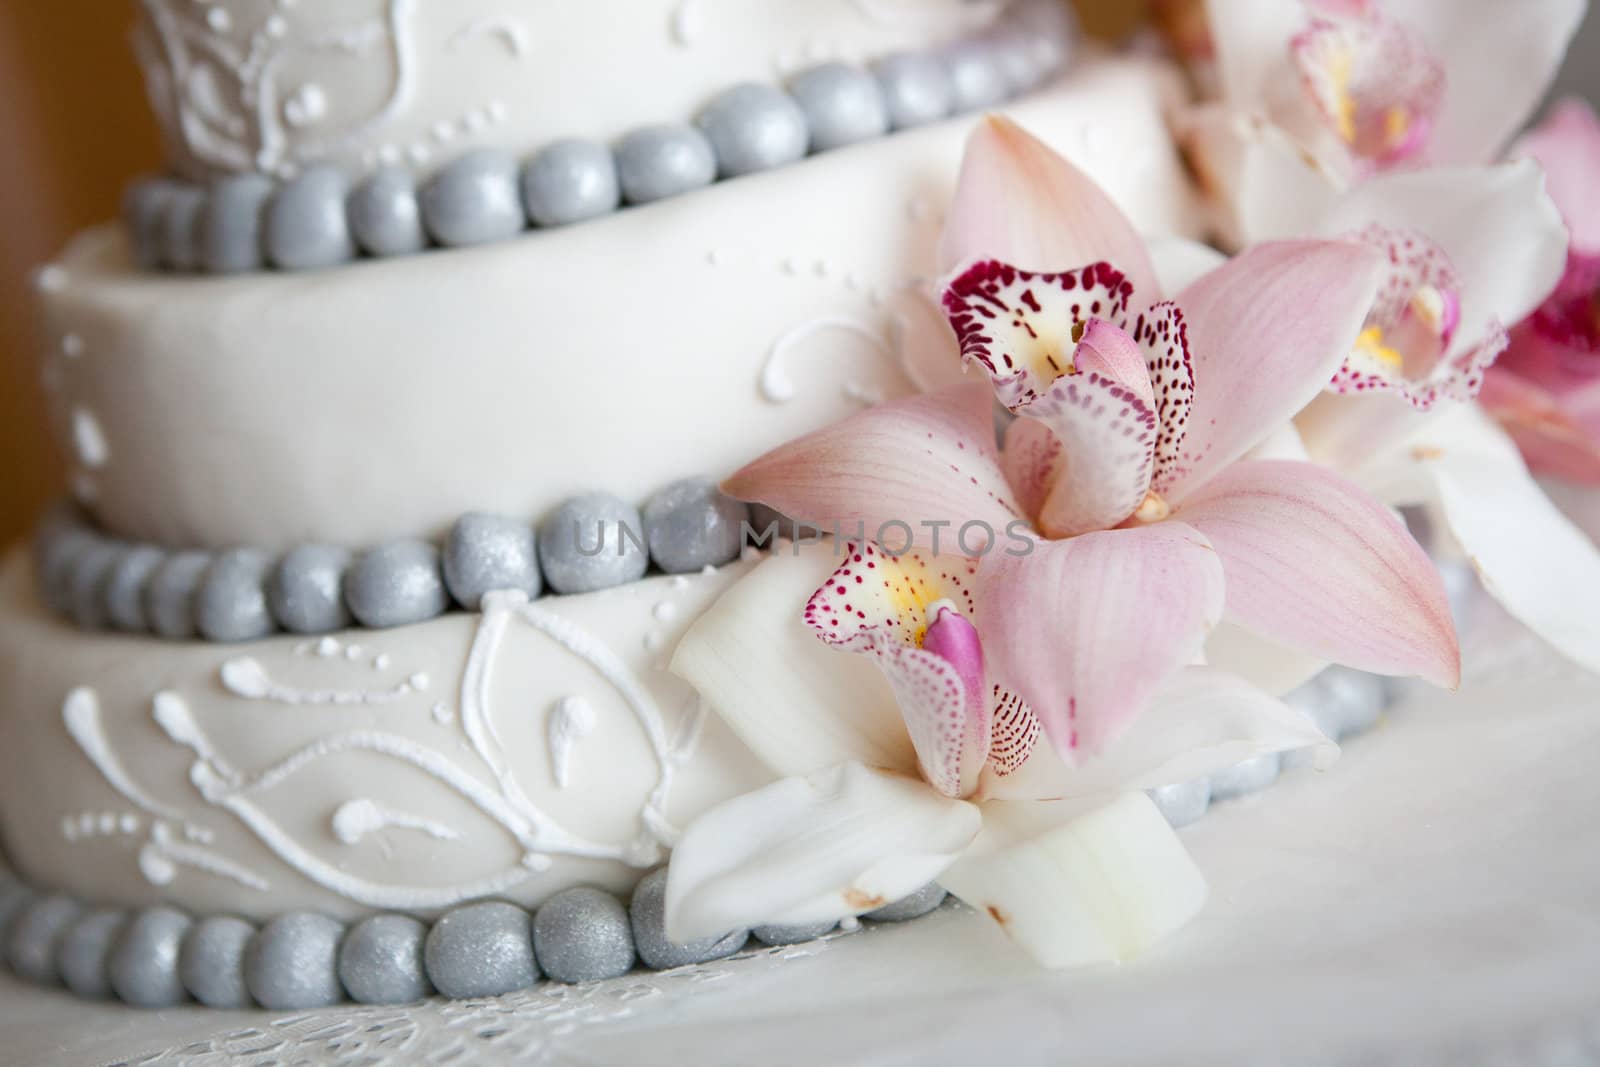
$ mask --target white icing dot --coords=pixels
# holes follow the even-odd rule
[[[82,337],[75,333],[68,333],[62,338],[61,345],[62,351],[68,358],[76,358],[82,355],[84,348],[84,343]]]
[[[281,38],[287,33],[288,26],[286,20],[280,15],[275,14],[267,19],[264,26],[265,31],[269,36]]]
[[[266,670],[257,660],[247,657],[242,657],[225,662],[221,669],[221,679],[226,689],[238,696],[253,699],[263,699],[271,690],[271,682]]]
[[[337,655],[341,648],[340,642],[335,638],[330,636],[321,638],[316,645],[316,654],[324,658],[328,658]]]
[[[415,143],[406,148],[406,155],[414,164],[421,165],[426,164],[431,157],[431,151],[426,144]]]
[[[93,835],[95,826],[93,813],[87,812],[83,812],[78,815],[77,819],[78,831],[80,835]]]
[[[411,676],[407,683],[414,689],[419,692],[426,691],[430,684],[430,680],[427,674],[419,672]]]
[[[232,26],[231,16],[227,10],[221,7],[211,7],[206,14],[206,22],[215,33],[226,33]]]
[[[138,816],[132,813],[124,813],[119,820],[119,828],[125,834],[133,834],[140,828],[140,820]]]
[[[802,273],[803,268],[799,261],[792,257],[786,257],[781,264],[781,269],[787,274],[793,276],[797,276]]]
[[[678,609],[674,603],[663,601],[654,606],[652,613],[654,619],[660,622],[669,622],[677,617]]]
[[[75,450],[80,464],[93,470],[102,467],[110,456],[103,432],[95,416],[88,410],[80,407],[74,410],[72,417],[72,433]]]
[[[346,649],[345,654],[346,659],[353,662],[360,659],[364,653],[363,647],[358,644],[352,644]]]
[[[861,928],[861,924],[858,918],[851,916],[841,920],[839,924],[839,929],[846,933],[853,933],[857,931]]]
[[[314,125],[327,115],[328,103],[327,97],[321,86],[315,83],[306,83],[298,88],[284,103],[284,116],[289,125],[296,127],[304,127]]]
[[[681,590],[686,589],[689,585],[689,580],[687,576],[681,575],[675,575],[670,582],[670,587],[675,590]],[[708,564],[707,570],[711,569]],[[705,573],[704,569],[701,573]]]
[[[552,859],[548,856],[536,853],[528,853],[521,859],[522,866],[534,872],[543,872],[549,870],[553,863]]]
[[[431,131],[433,138],[442,144],[452,141],[457,135],[457,127],[447,119],[435,123]]]
[[[63,816],[61,822],[61,832],[64,839],[69,842],[75,842],[78,838],[78,832],[76,824],[74,820],[71,816]]]
[[[508,114],[508,108],[504,101],[497,99],[493,99],[486,104],[485,115],[488,121],[496,124],[504,121]]]
[[[431,714],[434,721],[440,725],[444,725],[450,723],[454,716],[450,708],[441,702],[434,704]]]
[[[97,827],[101,834],[109,835],[115,832],[118,824],[116,813],[104,812],[99,815],[97,822]]]
[[[378,157],[383,163],[392,165],[398,163],[401,159],[402,155],[402,151],[399,146],[392,144],[385,144],[377,150]]]
[[[831,266],[824,260],[817,260],[813,266],[813,272],[817,278],[822,279],[828,277],[831,271]]]
[[[170,884],[176,877],[176,866],[152,844],[147,844],[139,853],[138,863],[141,872],[152,885],[163,886]]]
[[[59,292],[65,287],[67,280],[65,269],[57,265],[51,265],[42,268],[36,272],[34,280],[37,288],[45,292]]]
[[[662,646],[662,639],[659,634],[652,632],[645,635],[643,639],[643,646],[646,651],[656,651]]]
[[[375,670],[387,670],[391,664],[391,659],[389,655],[381,653],[374,657],[372,663]]]
[[[383,829],[387,821],[382,811],[374,801],[362,798],[345,803],[336,810],[332,818],[331,826],[334,834],[344,844],[355,844],[368,833]]]

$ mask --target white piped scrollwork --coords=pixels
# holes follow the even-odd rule
[[[229,814],[279,860],[315,884],[346,899],[375,908],[417,910],[445,908],[472,899],[503,894],[550,867],[556,855],[616,861],[642,870],[658,863],[679,835],[665,813],[676,771],[694,753],[706,712],[696,701],[673,734],[652,695],[621,657],[575,622],[513,591],[487,594],[463,670],[456,715],[429,714],[434,725],[460,729],[461,743],[435,747],[379,725],[332,730],[266,767],[246,770],[220,749],[187,701],[175,691],[161,691],[152,702],[152,718],[171,742],[191,752],[189,783],[209,808]],[[656,777],[640,804],[635,835],[623,840],[594,840],[569,828],[535,804],[518,776],[519,759],[504,746],[496,726],[491,688],[504,639],[513,626],[527,627],[576,657],[609,685],[636,721],[655,759]],[[270,810],[267,796],[299,775],[323,773],[325,781],[339,781],[324,761],[346,753],[365,753],[406,765],[449,790],[515,841],[519,855],[499,870],[442,885],[390,884],[364,877],[322,854],[328,844],[355,846],[372,834],[390,830],[418,832],[444,844],[464,840],[470,834],[437,819],[399,810],[375,798],[354,795],[336,806],[327,824],[331,841],[309,842],[297,838]],[[150,831],[138,864],[152,884],[168,884],[181,866],[231,880],[265,892],[268,882],[214,850],[215,831],[195,825],[180,806],[153,797],[120,760],[102,724],[98,696],[89,688],[78,688],[64,702],[63,719],[70,735],[111,788],[132,804]],[[411,714],[416,708],[388,709],[397,690],[308,690],[275,683],[257,659],[235,658],[219,668],[225,687],[243,699],[289,707],[379,707],[384,716]],[[566,713],[568,744],[583,734],[584,716],[572,705]],[[405,694],[418,693],[427,683],[414,673],[402,686]],[[337,644],[318,646],[320,659],[337,660]],[[456,754],[464,749],[480,766],[458,764]],[[552,766],[558,777],[566,777],[564,758]],[[79,822],[69,816],[64,822],[76,838]]]

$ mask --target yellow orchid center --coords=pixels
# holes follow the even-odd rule
[[[1386,343],[1384,331],[1381,327],[1374,325],[1365,328],[1358,337],[1356,343],[1357,352],[1368,356],[1394,369],[1400,369],[1403,365],[1403,357],[1396,349]]]

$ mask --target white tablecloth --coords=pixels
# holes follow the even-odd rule
[[[635,976],[586,988],[546,987],[492,1002],[327,1010],[293,1017],[188,1009],[146,1014],[0,980],[0,1064],[18,1064],[523,1064],[1033,1064],[1502,1064],[1535,1067],[1600,1062],[1600,680],[1577,673],[1498,615],[1473,627],[1468,655],[1475,668],[1459,695],[1419,691],[1325,775],[1297,771],[1263,794],[1221,806],[1184,834],[1213,888],[1205,914],[1148,958],[1118,969],[1060,974],[1038,972],[984,921],[955,907],[903,928],[883,927],[781,952],[762,952],[678,974]]]

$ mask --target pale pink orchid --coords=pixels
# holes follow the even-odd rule
[[[990,119],[973,135],[941,254],[955,269],[944,300],[965,356],[989,376],[878,407],[777,449],[727,480],[725,490],[856,538],[841,562],[819,551],[767,560],[689,631],[672,664],[785,781],[727,804],[693,824],[678,846],[668,887],[668,923],[674,937],[702,937],[745,921],[803,921],[861,912],[934,876],[1053,965],[1123,957],[1183,923],[1198,909],[1204,883],[1140,791],[1227,753],[1305,743],[1307,724],[1236,677],[1192,664],[1222,617],[1330,660],[1454,686],[1460,659],[1441,580],[1395,516],[1338,476],[1306,462],[1242,459],[1325,387],[1351,350],[1377,292],[1381,257],[1358,244],[1307,240],[1260,247],[1207,273],[1165,303],[1148,251],[1101,190],[1060,157],[1006,120]],[[1018,416],[1000,450],[992,422],[996,395]],[[824,849],[820,827],[849,827],[848,842]],[[825,647],[863,653],[830,667],[815,657]],[[844,666],[865,659],[884,679],[874,686]]]
[[[1532,157],[1544,168],[1549,191],[1567,226],[1571,243],[1562,280],[1547,301],[1513,330],[1510,348],[1491,371],[1481,400],[1517,443],[1534,472],[1583,485],[1600,487],[1600,201],[1593,190],[1600,177],[1600,121],[1587,101],[1568,99],[1559,104],[1540,127],[1523,139],[1512,155]]]
[[[1429,166],[1460,166],[1495,161],[1543,97],[1585,10],[1585,0],[1207,0],[1220,97],[1195,109],[1180,123],[1181,136],[1221,215],[1220,222],[1235,247],[1287,232],[1308,232],[1283,222],[1303,212],[1303,196],[1315,202],[1380,174]]]
[[[1211,25],[1222,75],[1222,99],[1195,110],[1180,123],[1180,132],[1219,214],[1217,225],[1229,244],[1313,236],[1362,240],[1386,250],[1390,272],[1355,348],[1325,394],[1297,418],[1291,453],[1335,468],[1390,505],[1426,507],[1435,519],[1438,555],[1470,561],[1486,588],[1508,611],[1581,665],[1600,671],[1600,616],[1582,606],[1600,599],[1600,553],[1536,484],[1508,437],[1474,403],[1508,341],[1508,328],[1532,315],[1555,290],[1566,263],[1567,234],[1533,160],[1491,164],[1540,99],[1584,10],[1581,0],[1470,0],[1355,0],[1337,5],[1259,0],[1210,0]],[[1327,125],[1329,101],[1355,116],[1403,109],[1405,130],[1427,134],[1398,141],[1399,154],[1360,150]],[[1361,51],[1423,49],[1443,78],[1437,106],[1419,107],[1415,73],[1360,59]],[[1490,401],[1515,404],[1522,421],[1559,432],[1570,429],[1542,398],[1503,380],[1488,385]],[[1341,80],[1337,63],[1307,81],[1307,58],[1350,55],[1350,76],[1342,95],[1328,91]],[[1307,52],[1305,35],[1313,22],[1325,23],[1343,46]],[[1290,684],[1315,665],[1309,660],[1281,680]],[[1485,75],[1516,70],[1514,79]]]

